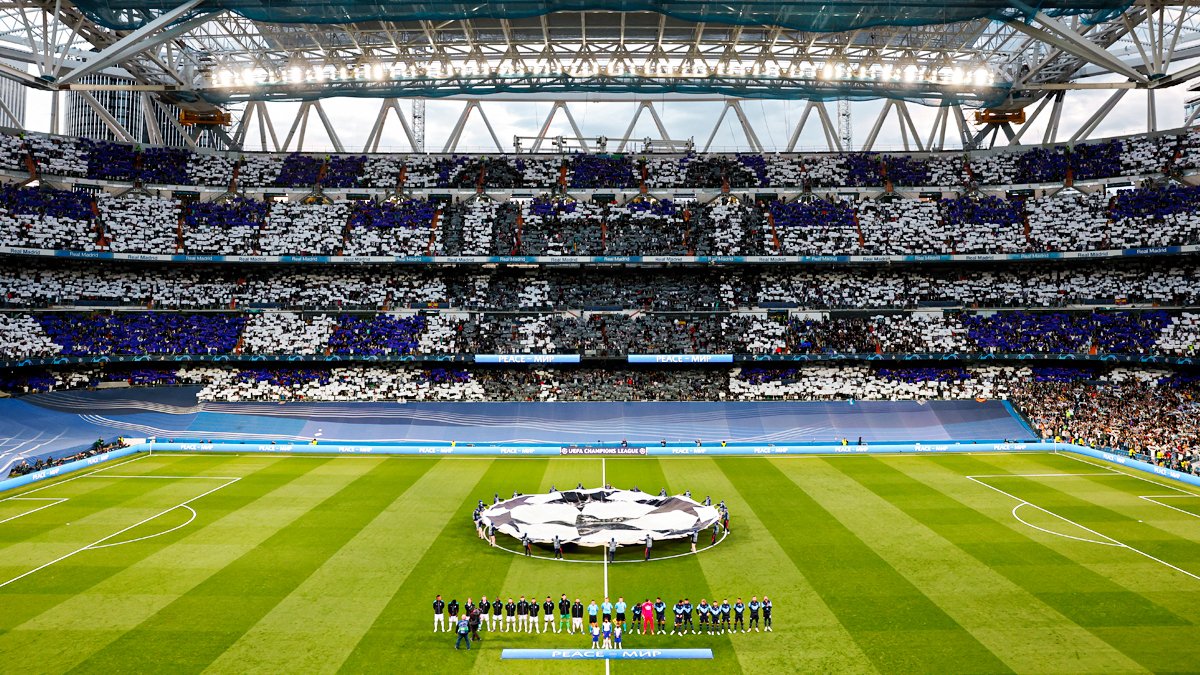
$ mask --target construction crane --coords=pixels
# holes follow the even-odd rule
[[[421,153],[425,152],[425,115],[426,103],[424,99],[417,98],[412,100],[412,114],[414,142],[414,152]]]
[[[843,151],[851,151],[853,146],[850,105],[850,101],[846,99],[839,99],[837,107],[838,127],[840,141]]]

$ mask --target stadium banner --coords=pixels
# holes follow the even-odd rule
[[[114,450],[71,462],[0,481],[0,493],[44,480],[60,476],[134,454],[150,448],[148,444],[137,444]]]
[[[560,456],[644,456],[648,454],[648,449],[644,447],[616,446],[618,447],[602,446],[564,446],[560,447]]]
[[[83,364],[134,363],[179,363],[202,362],[238,363],[285,362],[326,363],[393,362],[415,363],[428,362],[469,362],[473,360],[472,355],[464,354],[451,355],[443,354],[400,355],[396,354],[370,355],[337,355],[259,354],[143,354],[136,355],[53,356],[5,361],[0,361],[0,367],[18,367]]]
[[[550,444],[538,445],[460,444],[455,442],[438,444],[303,442],[244,442],[177,439],[171,442],[153,441],[149,444],[153,451],[236,453],[387,455],[410,456],[484,456],[493,457],[516,456],[536,457],[565,456],[607,456],[611,455],[663,457],[678,456],[766,456],[864,454],[936,454],[966,452],[1043,452],[1062,449],[1062,444],[1034,442],[965,442],[943,441],[907,443],[847,444],[781,444],[767,445],[745,444],[686,445],[670,443],[656,447],[622,447],[615,444],[568,446]]]
[[[501,363],[524,364],[565,363],[581,363],[581,357],[577,354],[474,354],[473,358],[475,363]]]
[[[255,256],[237,255],[160,254],[42,249],[30,247],[0,246],[0,255],[67,258],[72,259],[194,263],[356,264],[445,265],[532,264],[538,265],[619,264],[705,265],[720,264],[743,264],[760,265],[908,263],[941,262],[987,262],[1117,258],[1174,255],[1200,252],[1200,244],[1087,251],[1043,252],[996,254],[861,255],[805,255],[719,256],[657,255],[643,256],[351,256],[329,255]]]
[[[648,660],[709,659],[713,658],[711,649],[703,648],[681,649],[535,649],[506,648],[502,650],[501,660]]]
[[[732,354],[631,354],[627,356],[627,363],[665,363],[688,364],[719,363],[731,363],[735,360]]]
[[[1083,446],[1062,444],[1061,449],[1071,453],[1078,454],[1112,463],[1188,484],[1194,486],[1200,487],[1200,477],[1188,473],[1162,467],[1127,456]]]
[[[498,354],[393,354],[371,355],[229,354],[143,354],[133,355],[53,356],[0,361],[0,368],[80,364],[224,362],[236,363],[276,362],[334,363],[367,363],[402,362],[406,363],[457,362],[535,364],[580,363],[585,358],[577,354],[504,355]],[[759,362],[933,361],[1056,361],[1186,365],[1200,363],[1196,357],[1153,356],[1137,354],[1035,353],[1013,354],[973,353],[909,353],[905,354],[849,353],[830,352],[814,354],[635,354],[626,356],[627,363],[658,364],[689,364]]]

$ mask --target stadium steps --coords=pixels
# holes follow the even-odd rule
[[[430,233],[429,240],[427,244],[426,255],[433,255],[436,237],[442,213],[442,209],[437,209],[434,214],[431,221]]]
[[[343,227],[341,239],[341,245],[339,251],[338,250],[339,255],[343,255],[349,244],[352,234],[352,228],[351,224],[354,215],[353,210],[351,210]]]
[[[36,163],[33,157],[32,152],[26,143],[22,143],[22,147],[24,151],[24,163],[29,175],[29,181],[35,181],[39,179],[39,174]]]

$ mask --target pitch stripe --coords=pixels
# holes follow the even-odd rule
[[[772,597],[778,624],[777,634],[771,635],[771,643],[733,639],[732,643],[740,665],[745,672],[770,672],[780,666],[776,641],[786,640],[790,651],[788,667],[797,672],[877,673],[871,661],[859,647],[851,634],[817,593],[807,578],[770,534],[745,497],[718,467],[719,459],[704,458],[694,462],[662,461],[665,472],[677,485],[693,482],[711,487],[715,498],[726,500],[731,510],[733,533],[718,555],[700,555],[699,562],[707,578],[717,581],[721,590],[741,594],[765,591]]]
[[[246,540],[229,538],[229,523],[243,506],[275,494],[294,494],[295,499],[312,493],[319,486],[303,485],[293,493],[286,493],[287,482],[304,476],[294,470],[280,472],[273,462],[254,462],[254,487],[245,487],[242,482],[207,498],[203,522],[211,524],[163,541],[159,547],[121,548],[117,559],[102,551],[94,554],[120,563],[103,566],[74,564],[63,569],[68,573],[18,598],[19,602],[6,602],[6,613],[20,625],[0,637],[0,654],[10,649],[53,649],[41,659],[47,671],[69,669],[154,614],[200,581],[196,574],[210,575],[226,564],[214,559],[231,549],[252,548],[258,541],[247,531]],[[66,631],[89,631],[87,640],[62,640],[55,637]],[[211,528],[212,523],[225,523],[225,529]],[[103,632],[96,631],[97,625],[106,627]],[[217,464],[231,463],[227,458]],[[183,467],[171,462],[177,470]]]
[[[1153,599],[1127,587],[1145,569],[1130,552],[1036,534],[1011,517],[1012,500],[965,479],[965,475],[988,470],[989,463],[978,458],[965,456],[920,466],[886,462],[887,466],[919,483],[911,498],[926,508],[962,510],[954,523],[928,522],[929,526],[972,556],[981,561],[1114,649],[1146,670],[1176,669],[1155,664],[1154,658],[1128,648],[1121,634],[1137,635],[1145,631],[1171,630],[1187,622],[1159,602],[1170,601],[1171,593],[1157,593]],[[1033,634],[1024,637],[1032,645],[1046,641],[1043,651],[1067,662],[1069,670],[1069,656],[1088,654],[1085,650],[1064,649],[1062,640],[1054,640],[1052,635]],[[902,507],[908,502],[898,499],[893,501]],[[1108,670],[1101,664],[1089,670]],[[1119,606],[1119,616],[1112,615]]]
[[[466,495],[465,485],[482,476],[486,467],[476,463],[459,467],[452,461],[416,460],[428,468],[372,520],[220,656],[206,670],[210,672],[233,672],[251,669],[263,672],[330,672],[338,668],[428,547],[433,544],[431,539],[405,536],[414,520],[429,526],[447,526],[458,511],[455,507]]]
[[[360,637],[338,670],[343,672],[358,673],[379,670],[381,664],[443,664],[455,638],[450,632],[432,635],[431,603],[435,594],[444,594],[446,602],[455,597],[461,602],[469,595],[478,598],[481,593],[490,596],[502,591],[501,582],[516,557],[504,552],[493,552],[477,538],[470,520],[470,513],[477,499],[490,500],[493,493],[510,494],[515,488],[527,493],[533,490],[547,463],[545,459],[515,462],[494,459],[469,464],[487,469],[478,482],[465,481],[467,497],[456,502],[447,500],[451,507],[451,521],[413,522],[397,536],[425,541],[424,551],[369,627]],[[455,655],[458,670],[468,670],[481,650],[473,649],[470,654]],[[468,465],[449,458],[447,467],[460,469]],[[499,648],[497,641],[484,639],[483,648]],[[447,488],[444,481],[432,500],[442,501],[438,495]],[[447,480],[456,481],[453,472]]]
[[[839,522],[836,517],[803,491],[780,468],[785,462],[755,458],[723,460],[717,464],[749,502],[760,519],[878,669],[887,672],[903,671],[934,672],[948,659],[971,664],[974,670],[998,672],[1008,670],[1002,661],[879,556],[873,548]],[[807,463],[797,462],[800,471]]]
[[[401,483],[406,479],[400,464],[340,463],[333,459],[305,473],[311,490],[297,497],[278,496],[228,516],[252,530],[245,533],[260,543],[247,549],[238,540],[239,557],[221,556],[221,568],[203,570],[203,579],[185,591],[81,665],[96,670],[113,670],[120,664],[156,662],[168,670],[193,670],[208,664],[309,575],[329,555],[362,526],[374,503],[388,494],[384,486]],[[188,640],[189,650],[181,652],[169,641],[154,640],[154,636],[166,628],[193,623],[198,611],[208,619],[204,640]],[[210,527],[198,534],[214,542],[243,536],[243,528]],[[273,508],[280,508],[287,513],[282,522],[272,522]],[[261,517],[270,523],[262,533],[256,523]],[[305,467],[302,463],[293,465],[298,470]],[[243,479],[239,487],[252,482]]]
[[[938,531],[952,529],[937,526],[939,511],[930,507],[929,489],[913,479],[896,481],[902,475],[891,461],[830,462],[790,476],[793,481],[836,514],[840,521],[870,544],[889,564],[973,635],[993,653],[1017,672],[1044,671],[1075,672],[1116,667],[1137,670],[1137,664],[958,546]],[[1055,626],[1032,640],[1026,628],[1035,626]],[[1046,644],[1048,637],[1056,645],[1064,642],[1079,646],[1077,650],[1063,651]]]

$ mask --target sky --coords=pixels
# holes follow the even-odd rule
[[[725,103],[719,102],[672,102],[649,96],[674,140],[694,139],[698,150],[705,146]],[[807,102],[746,100],[741,105],[765,150],[784,151]],[[483,100],[482,105],[506,152],[511,150],[514,135],[536,136],[552,106],[551,102],[512,102]],[[328,98],[323,104],[347,152],[361,152],[381,106],[379,99]],[[577,101],[569,105],[585,136],[622,137],[638,105],[633,102]],[[1146,92],[1130,91],[1092,134],[1092,138],[1143,132],[1146,127]],[[439,152],[465,105],[463,101],[428,100],[426,107],[426,150]],[[1103,91],[1078,91],[1067,94],[1058,141],[1065,141],[1110,95]],[[1158,129],[1170,129],[1182,126],[1187,89],[1184,85],[1157,92]],[[851,103],[852,127],[856,147],[867,138],[883,104],[882,100]],[[34,131],[50,131],[51,93],[30,91],[27,97],[27,129]],[[496,152],[495,146],[478,114],[474,114],[465,128],[458,152]],[[745,150],[749,147],[731,110],[713,139],[711,151]],[[276,131],[282,143],[300,103],[269,103]],[[814,114],[797,142],[797,151],[826,151],[823,134]],[[408,152],[411,148],[394,116],[385,127],[380,151]],[[874,150],[900,150],[903,144],[894,112],[879,134]],[[333,150],[314,112],[310,120],[304,150],[315,151]],[[925,137],[937,113],[936,108],[913,104],[908,107],[919,132]],[[643,112],[631,138],[660,137],[649,115]],[[1022,141],[1026,143],[1040,143],[1048,110]],[[567,120],[560,110],[549,134],[571,134]],[[257,128],[255,124],[246,150],[258,150]],[[835,125],[836,103],[826,103]],[[400,103],[406,114],[411,110],[408,100]]]

